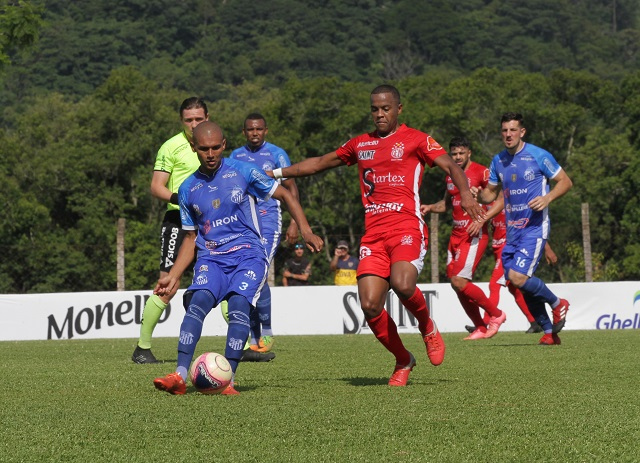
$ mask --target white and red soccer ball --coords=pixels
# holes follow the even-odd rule
[[[196,390],[204,394],[217,394],[222,392],[230,384],[232,377],[232,370],[231,366],[225,357],[221,354],[208,352],[201,355],[194,360],[189,371],[189,377]]]

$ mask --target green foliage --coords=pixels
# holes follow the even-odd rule
[[[0,450],[6,463],[55,460],[68,462],[109,461],[138,463],[167,460],[186,453],[190,461],[364,462],[383,461],[458,463],[463,461],[502,462],[635,461],[637,457],[637,433],[640,411],[634,398],[637,393],[637,375],[623,373],[636,371],[640,338],[635,330],[562,331],[562,346],[536,346],[539,335],[503,332],[493,339],[470,343],[459,333],[443,334],[448,349],[444,364],[436,368],[429,365],[420,336],[403,336],[404,343],[419,359],[405,389],[386,386],[395,361],[371,335],[305,336],[278,336],[275,361],[267,363],[240,363],[237,376],[239,397],[201,395],[189,385],[186,396],[174,396],[155,390],[151,381],[174,370],[177,341],[173,338],[154,339],[154,353],[168,364],[136,365],[129,360],[136,341],[129,339],[16,342],[0,342],[2,371],[10,378],[25,378],[19,386],[5,388],[0,415],[2,422],[12,424],[0,427]],[[201,338],[196,353],[225,350],[223,337]],[[537,406],[534,389],[546,392],[544,406]],[[226,424],[234,417],[241,417],[242,428]],[[260,430],[260,438],[247,437],[247,429]]]
[[[157,274],[157,231],[165,206],[151,197],[148,187],[158,146],[180,129],[176,108],[186,96],[197,95],[207,98],[212,118],[224,127],[230,149],[245,143],[240,129],[247,112],[263,112],[270,128],[268,140],[286,149],[293,162],[332,151],[349,138],[371,129],[368,92],[383,79],[400,87],[404,108],[400,121],[429,133],[445,147],[452,136],[465,135],[473,142],[473,160],[486,165],[502,147],[498,129],[499,115],[508,110],[525,114],[528,141],[551,151],[574,181],[574,189],[551,206],[553,229],[551,239],[561,261],[557,267],[540,266],[539,274],[549,281],[575,281],[581,278],[579,262],[563,251],[564,243],[581,242],[581,203],[590,203],[592,248],[601,261],[601,278],[640,279],[640,205],[637,197],[640,141],[640,5],[631,0],[604,2],[536,0],[532,2],[464,0],[455,3],[370,0],[305,2],[229,0],[182,2],[166,0],[96,0],[32,2],[0,0],[0,63],[4,63],[0,93],[0,175],[5,213],[0,221],[5,236],[0,252],[11,257],[0,262],[0,292],[29,292],[107,290],[115,287],[115,221],[127,218],[126,269],[127,289],[152,288]],[[342,167],[298,181],[301,200],[314,231],[325,239],[326,250],[313,257],[313,284],[331,284],[328,262],[337,239],[347,239],[356,247],[363,232],[363,215],[356,167]],[[443,172],[436,168],[426,170],[421,195],[423,202],[436,202],[444,193]],[[444,259],[450,224],[447,216],[440,217],[440,280],[444,281]],[[284,245],[276,257],[276,274],[289,256]],[[481,264],[478,277],[488,279],[491,257]],[[420,281],[431,279],[428,264]]]
[[[0,0],[0,66],[11,63],[10,54],[30,49],[37,42],[40,31],[44,24],[42,19],[43,7],[36,2],[24,0],[13,1],[11,0]]]

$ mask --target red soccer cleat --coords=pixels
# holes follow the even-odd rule
[[[472,340],[485,339],[486,337],[487,329],[484,327],[479,327],[466,337],[462,340]]]
[[[553,324],[552,333],[558,333],[564,328],[566,320],[566,316],[569,309],[569,302],[565,299],[560,299],[560,303],[557,307],[552,309],[553,319]]]
[[[396,365],[394,371],[389,380],[388,385],[391,386],[406,386],[410,372],[414,367],[416,365],[416,361],[413,354],[409,353],[410,355],[410,362],[406,365]]]
[[[558,335],[554,333],[545,333],[539,341],[540,346],[541,345],[560,345],[561,341]]]
[[[184,395],[186,392],[186,384],[183,378],[177,373],[171,373],[163,377],[155,378],[153,382],[156,389],[162,390],[170,393],[176,395]]]
[[[433,332],[424,336],[423,340],[425,344],[428,357],[432,365],[437,366],[443,362],[445,354],[445,345],[440,333],[433,321],[434,327]]]
[[[240,395],[240,393],[236,390],[232,384],[229,384],[221,393],[221,395]]]
[[[494,336],[498,331],[500,327],[506,320],[506,312],[502,311],[501,315],[497,317],[491,317],[488,326],[485,338],[490,338]]]

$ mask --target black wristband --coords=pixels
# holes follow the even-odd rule
[[[177,193],[173,193],[170,198],[169,202],[173,204],[178,205],[179,203],[178,195]]]

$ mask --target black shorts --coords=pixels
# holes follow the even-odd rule
[[[180,214],[178,210],[167,211],[163,220],[161,231],[161,248],[160,271],[169,272],[177,257],[178,252],[183,240],[186,235],[186,231],[182,229],[181,224]]]

